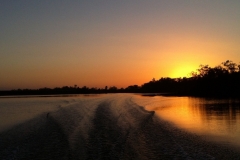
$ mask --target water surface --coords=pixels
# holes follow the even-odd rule
[[[102,94],[104,95],[90,96],[79,95],[75,96],[60,96],[40,97],[36,96],[22,97],[0,98],[0,159],[110,159],[217,159],[237,159],[240,157],[239,148],[239,102],[235,100],[213,100],[185,97],[163,97],[159,96],[151,97],[141,96],[134,94]],[[206,141],[206,138],[220,142],[222,144]],[[154,110],[155,112],[143,110],[145,109],[149,110]],[[182,129],[176,129],[175,125]],[[238,146],[238,148],[232,146],[233,144]],[[198,134],[202,136],[194,136]]]
[[[0,132],[4,130],[10,129],[12,127],[18,124],[20,124],[26,121],[34,118],[42,114],[45,114],[59,110],[61,108],[80,101],[83,101],[90,98],[91,97],[95,97],[100,95],[49,95],[33,96],[29,95],[27,96],[6,96],[0,97]]]
[[[239,100],[235,99],[210,99],[204,98],[182,97],[168,97],[158,96],[150,97],[144,96],[136,97],[138,103],[144,106],[148,110],[155,110],[158,116],[166,120],[171,122],[180,128],[187,130],[195,134],[201,135],[205,135],[206,138],[219,142],[234,145],[240,146],[240,104]]]

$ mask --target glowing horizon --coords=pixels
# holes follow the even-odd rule
[[[189,73],[196,70],[200,64],[208,64],[213,67],[228,59],[238,63],[240,60],[240,40],[239,36],[240,30],[240,2],[236,0],[229,2],[215,0],[211,1],[190,1],[186,0],[178,1],[174,0],[170,2],[166,0],[160,1],[121,1],[117,2],[107,1],[102,2],[88,1],[61,2],[54,0],[50,2],[46,0],[40,2],[34,1],[30,3],[21,0],[16,2],[9,1],[3,2],[0,7],[2,12],[0,16],[2,21],[0,47],[0,89],[33,88],[71,86],[75,85],[101,88],[108,86],[126,87],[133,84],[141,85],[153,78],[158,79],[162,77],[187,77]]]

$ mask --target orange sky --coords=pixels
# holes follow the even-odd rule
[[[37,2],[20,1],[4,1],[0,7],[2,14],[0,15],[2,22],[0,26],[1,31],[0,50],[0,90],[7,89],[30,88],[72,86],[76,84],[77,86],[99,87],[110,86],[125,87],[135,84],[140,85],[149,81],[153,78],[158,79],[162,77],[182,77],[197,69],[200,64],[207,64],[215,66],[228,59],[240,63],[240,1],[234,0],[226,2],[221,0],[203,1],[176,0],[170,1],[165,0],[161,1],[123,1],[115,2],[106,0],[102,2],[94,1],[61,2],[56,0],[50,2],[45,0]]]

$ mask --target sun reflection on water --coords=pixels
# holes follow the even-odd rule
[[[196,134],[206,135],[218,141],[234,144],[240,146],[240,104],[239,100],[223,99],[225,100],[209,99],[202,98],[182,97],[164,97],[162,96],[148,97],[145,96],[141,98],[136,98],[136,102],[141,105],[145,106],[145,109],[150,110],[154,110],[156,114],[163,119],[171,122],[177,126],[181,128],[185,129]]]

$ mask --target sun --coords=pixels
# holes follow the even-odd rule
[[[192,66],[180,66],[175,68],[174,68],[170,76],[173,78],[185,77],[189,77],[191,76],[191,72],[195,70],[196,69]]]

